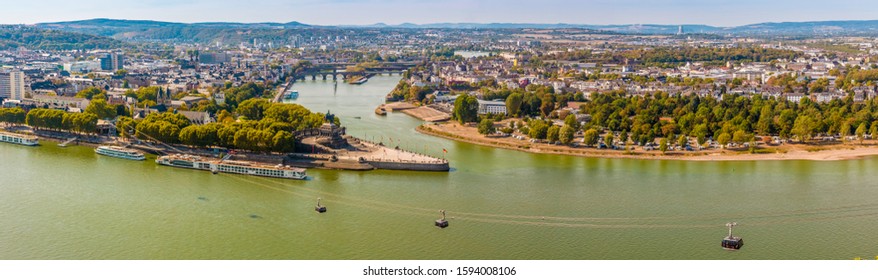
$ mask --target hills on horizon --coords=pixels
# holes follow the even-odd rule
[[[260,23],[215,22],[183,23],[143,20],[98,19],[34,24],[30,25],[0,25],[0,49],[21,46],[48,49],[76,49],[86,46],[117,47],[127,41],[208,43],[219,42],[234,44],[239,42],[270,41],[280,38],[291,38],[305,33],[309,36],[336,36],[357,28],[370,29],[567,29],[573,28],[591,30],[597,33],[624,34],[669,35],[678,33],[680,25],[638,24],[609,25],[516,23],[443,23],[421,24],[406,23],[394,25],[380,23],[369,25],[346,25],[330,26],[310,25],[294,21],[285,23],[264,22]],[[687,24],[681,26],[686,34],[704,34],[726,36],[762,36],[813,37],[847,35],[878,36],[878,20],[845,20],[841,21],[827,21],[762,23],[731,27],[719,27],[707,25]],[[43,38],[33,43],[27,38]]]
[[[521,29],[525,28],[544,29],[578,28],[632,34],[676,34],[682,25],[685,33],[695,33],[744,35],[761,34],[769,35],[777,33],[796,35],[851,34],[878,33],[878,20],[849,20],[827,21],[785,22],[768,22],[728,27],[724,27],[699,24],[672,25],[666,24],[625,24],[605,25],[557,23],[553,24],[539,23],[436,23],[422,24],[406,23],[391,25],[380,23],[368,25],[311,25],[293,21],[285,23],[266,22],[258,23],[216,22],[184,23],[143,20],[131,20],[99,18],[85,20],[47,23],[38,23],[33,26],[41,28],[82,32],[95,35],[114,36],[121,32],[141,31],[152,28],[217,28],[226,29],[230,28],[249,29],[267,28],[271,29],[300,28],[365,28],[436,29]]]

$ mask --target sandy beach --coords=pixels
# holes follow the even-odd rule
[[[434,124],[425,124],[418,127],[417,131],[425,134],[474,144],[541,154],[553,154],[601,158],[620,158],[672,160],[707,161],[741,161],[764,160],[800,160],[823,161],[848,160],[878,155],[878,143],[873,140],[867,141],[863,144],[854,143],[827,145],[783,144],[785,145],[760,145],[761,153],[751,153],[747,150],[713,149],[698,151],[669,151],[664,154],[660,151],[645,151],[638,147],[634,152],[548,144],[542,143],[532,143],[527,140],[520,140],[513,137],[489,137],[479,134],[476,128],[450,122]]]

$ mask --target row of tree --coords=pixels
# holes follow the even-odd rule
[[[641,96],[629,96],[623,92],[594,93],[590,102],[583,106],[581,112],[592,116],[587,128],[603,129],[611,131],[630,133],[633,141],[641,143],[651,142],[655,137],[673,137],[677,135],[688,135],[697,137],[699,144],[703,144],[709,138],[725,140],[731,138],[733,142],[746,142],[756,135],[768,136],[775,135],[785,138],[797,137],[800,141],[806,141],[816,135],[852,135],[858,130],[878,133],[878,98],[862,102],[854,102],[852,96],[826,103],[816,103],[806,97],[798,102],[759,96],[743,96],[728,94],[719,99],[709,97],[670,95],[663,93]]]
[[[324,122],[325,116],[319,113],[313,113],[299,104],[290,104],[270,103],[264,99],[252,99],[242,102],[238,108],[239,120],[223,117],[224,121],[202,125],[191,125],[188,119],[181,115],[168,112],[160,114],[151,114],[142,120],[136,120],[126,117],[120,118],[117,122],[117,129],[122,137],[130,137],[135,134],[138,139],[181,144],[197,147],[210,147],[210,146],[268,152],[292,152],[295,147],[295,138],[293,131],[317,128]],[[338,125],[338,119],[334,117],[333,121]]]
[[[0,123],[11,124],[21,124],[25,123],[26,118],[26,114],[24,110],[16,107],[17,108],[0,108]]]
[[[64,111],[51,109],[33,109],[26,114],[25,123],[30,126],[35,128],[91,134],[96,131],[98,118],[96,115],[89,113],[69,113]]]

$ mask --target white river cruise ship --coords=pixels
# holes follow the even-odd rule
[[[0,132],[0,142],[5,142],[17,144],[30,146],[34,146],[38,145],[38,138],[34,136],[22,135],[4,132]]]
[[[111,146],[100,146],[94,150],[97,154],[126,159],[135,160],[145,160],[144,154],[136,150],[119,147]]]
[[[248,162],[207,158],[199,156],[179,154],[172,154],[165,156],[161,156],[156,159],[157,164],[176,167],[187,168],[217,172],[260,176],[293,179],[299,179],[301,180],[306,178],[306,170],[282,165],[271,165]]]

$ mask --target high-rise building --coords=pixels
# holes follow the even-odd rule
[[[124,68],[124,55],[120,53],[116,53],[112,54],[112,68],[115,70],[120,70]]]
[[[230,61],[230,57],[228,54],[221,52],[218,53],[214,52],[210,52],[208,53],[203,53],[199,54],[199,61],[203,64],[216,64],[227,63]]]
[[[102,53],[97,56],[97,57],[100,62],[101,70],[108,71],[112,70],[112,55],[109,53]]]
[[[678,28],[678,30],[677,34],[680,35],[684,34],[684,30],[683,25],[680,25]]]
[[[25,90],[24,73],[20,71],[15,70],[8,72],[0,72],[0,99],[20,100],[24,98]]]
[[[101,70],[107,71],[111,71],[123,69],[124,60],[124,56],[119,53],[104,53],[98,55],[98,59],[100,60],[100,64]]]

